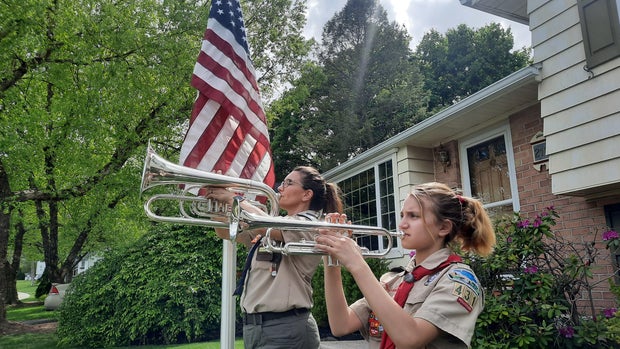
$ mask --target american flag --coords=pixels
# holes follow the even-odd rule
[[[249,52],[243,17],[239,0],[213,0],[207,25],[201,48],[192,76],[191,85],[198,90],[198,96],[195,102],[186,136],[181,149],[180,163],[185,166],[211,172],[218,171],[226,175],[241,178],[247,178],[263,182],[270,186],[274,185],[275,177],[266,120],[254,71]]]

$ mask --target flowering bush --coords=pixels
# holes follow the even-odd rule
[[[608,230],[602,234],[602,240],[606,242],[608,250],[609,249],[616,250],[620,245],[620,241],[619,236],[617,232],[613,230]]]
[[[590,281],[592,276],[591,267],[599,252],[593,241],[580,244],[572,242],[568,243],[551,232],[558,216],[552,206],[532,219],[524,219],[517,213],[511,218],[496,222],[497,245],[494,254],[485,259],[469,257],[469,261],[486,290],[486,306],[478,321],[472,344],[473,348],[615,348],[620,342],[620,314],[614,309],[608,309],[600,314],[583,312],[584,294],[587,299],[593,286]],[[620,246],[618,234],[613,231],[603,233],[603,239],[610,249]],[[593,304],[585,309],[595,309]]]

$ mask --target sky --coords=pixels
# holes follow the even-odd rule
[[[379,0],[387,13],[390,21],[396,21],[404,25],[412,37],[410,48],[414,49],[425,34],[433,28],[443,35],[449,29],[454,28],[463,23],[475,29],[482,27],[492,22],[499,23],[504,28],[510,28],[515,41],[514,49],[531,46],[531,38],[528,26],[477,10],[461,5],[460,0]],[[347,0],[308,0],[307,24],[304,30],[304,35],[308,38],[313,37],[320,42],[323,26],[337,12],[343,8]]]

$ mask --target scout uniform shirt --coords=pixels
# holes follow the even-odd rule
[[[403,309],[414,318],[421,318],[433,324],[441,330],[440,335],[425,347],[434,349],[469,348],[477,318],[484,306],[484,295],[480,283],[469,266],[462,263],[455,263],[432,275],[426,276],[415,282]],[[373,323],[371,310],[364,298],[353,303],[350,307],[356,314],[364,326],[359,332],[369,341],[369,348],[374,349],[380,346],[381,336],[371,336],[370,327]],[[452,252],[445,248],[436,252],[426,259],[422,264],[426,269],[433,269],[446,260]],[[404,272],[400,272],[396,276],[394,272],[385,274],[381,280],[392,297],[401,282]],[[410,262],[406,270],[411,271],[414,265]]]
[[[252,260],[241,299],[241,305],[244,312],[251,314],[265,312],[282,312],[297,308],[311,309],[312,305],[312,289],[311,280],[321,260],[321,255],[293,255],[283,256],[278,254],[274,257],[267,256],[259,249]],[[303,239],[310,241],[314,241],[315,232],[310,231],[282,230],[282,235],[285,242],[296,241]],[[317,221],[321,212],[309,210],[284,218],[291,219]]]

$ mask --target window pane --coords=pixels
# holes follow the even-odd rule
[[[343,192],[345,205],[345,212],[354,224],[376,226],[381,226],[391,231],[396,231],[396,222],[394,196],[394,183],[392,167],[392,161],[390,160],[346,179],[340,182],[339,185]],[[357,239],[359,244],[372,250],[378,250],[381,246],[385,246],[385,241],[381,245],[377,236],[367,236]],[[379,208],[380,212],[377,212],[377,200],[379,200]],[[375,173],[379,176],[377,179]],[[377,194],[377,188],[380,188]]]

